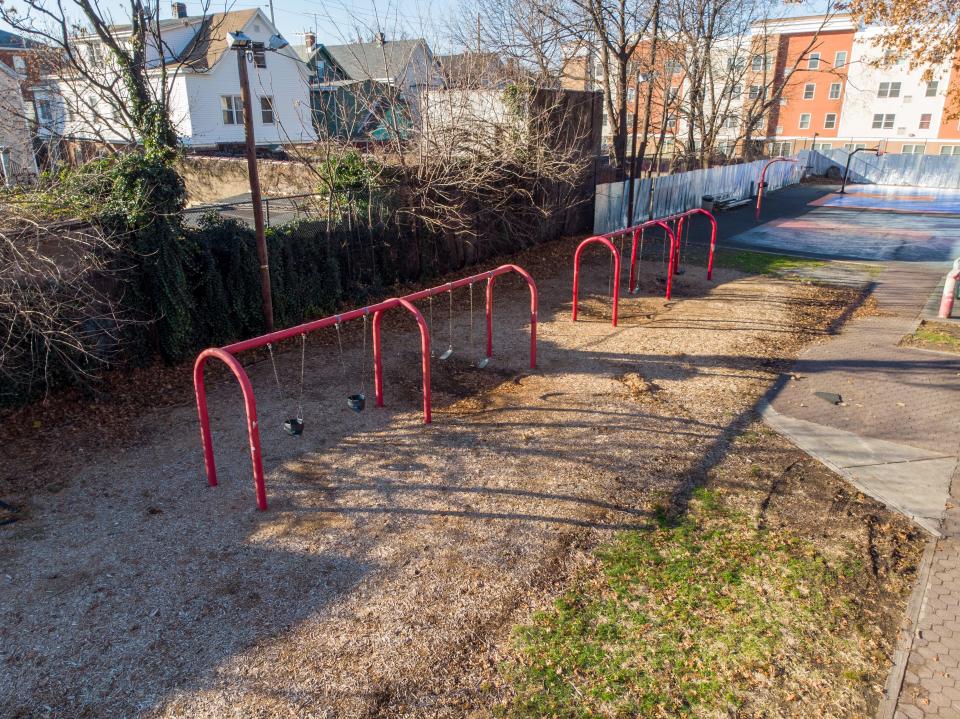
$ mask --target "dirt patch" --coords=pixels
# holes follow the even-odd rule
[[[591,254],[584,264],[582,321],[571,323],[569,297],[571,241],[529,251],[515,260],[534,274],[540,289],[539,367],[529,371],[529,302],[523,282],[505,278],[497,285],[494,363],[482,371],[474,366],[465,293],[455,298],[454,360],[434,360],[435,424],[424,428],[419,411],[419,358],[413,323],[397,314],[384,327],[386,409],[353,414],[344,403],[370,361],[361,355],[359,333],[345,340],[344,373],[330,350],[335,335],[318,336],[308,351],[304,436],[291,439],[280,427],[292,404],[280,401],[268,362],[248,367],[258,400],[270,511],[255,512],[242,406],[234,382],[213,377],[208,389],[220,484],[213,490],[204,481],[194,407],[190,403],[142,412],[134,439],[76,452],[57,492],[31,495],[28,519],[1,528],[0,627],[0,694],[13,698],[9,711],[31,714],[45,705],[57,716],[455,716],[484,711],[490,669],[510,625],[549,596],[592,547],[621,531],[650,527],[656,507],[700,483],[750,417],[757,401],[804,344],[823,335],[854,294],[718,269],[712,284],[693,266],[677,281],[675,302],[652,296],[623,297],[620,327],[609,326],[607,257]],[[291,388],[300,377],[299,350],[278,357],[280,380]],[[55,476],[59,454],[38,437],[36,450]],[[641,288],[657,287],[650,262],[639,271]]]

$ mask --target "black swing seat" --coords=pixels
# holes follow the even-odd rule
[[[361,393],[349,395],[347,399],[347,404],[349,408],[358,413],[365,409],[365,395]]]
[[[304,423],[301,418],[290,418],[285,421],[283,426],[285,431],[292,436],[299,436],[303,434]]]

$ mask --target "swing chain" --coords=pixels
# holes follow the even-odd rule
[[[434,334],[433,330],[434,326],[433,317],[433,295],[428,296],[429,314],[429,327],[428,329],[430,337],[433,338]],[[431,358],[435,357],[435,351],[433,342],[431,342]]]
[[[360,360],[359,365],[361,369],[361,386],[360,393],[365,396],[365,388],[366,372],[363,370],[364,360],[366,356],[368,318],[366,310],[363,316],[363,327],[362,350],[361,360]]]
[[[449,283],[448,294],[449,305],[448,322],[448,327],[449,349],[452,350],[453,346],[453,316],[452,283]]]
[[[301,361],[300,382],[298,400],[297,419],[301,421],[303,420],[303,395],[305,368],[306,332],[301,335]]]
[[[345,377],[346,371],[343,355],[342,340],[339,315],[336,317],[335,326],[338,342],[339,360],[341,371],[341,378]]]
[[[285,404],[285,399],[282,385],[280,381],[272,347],[272,343],[267,343],[267,346],[273,372],[281,404]]]
[[[469,318],[470,322],[468,351],[472,354],[474,351],[474,291],[473,293],[474,285],[472,281],[469,285]]]

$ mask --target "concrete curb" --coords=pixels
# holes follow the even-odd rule
[[[907,605],[903,623],[898,633],[897,643],[892,658],[892,665],[884,689],[884,697],[877,710],[876,719],[893,719],[899,702],[899,698],[909,658],[916,638],[920,615],[926,596],[929,585],[929,578],[934,556],[939,540],[933,539],[927,542],[918,571],[917,580]]]

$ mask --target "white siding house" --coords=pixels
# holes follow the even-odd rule
[[[20,75],[0,61],[0,182],[6,185],[27,181],[37,176],[37,166],[33,152],[27,112],[20,90]]]
[[[885,60],[883,51],[876,46],[876,40],[884,28],[874,27],[858,32],[854,40],[838,136],[867,140],[894,140],[922,147],[925,140],[936,140],[942,119],[950,74],[950,62],[932,68],[932,78],[929,83],[923,77],[925,67],[912,70],[903,58],[890,57]]]
[[[166,87],[170,116],[185,146],[195,148],[208,148],[244,142],[244,136],[237,53],[228,48],[227,33],[241,31],[251,38],[257,49],[246,56],[257,145],[269,145],[311,142],[317,138],[312,123],[308,69],[290,46],[274,52],[262,49],[278,31],[258,8],[194,17],[177,17],[159,22],[165,53]],[[109,93],[98,92],[80,78],[51,78],[35,89],[39,115],[49,111],[48,119],[38,118],[46,133],[71,139],[121,143],[135,142],[118,112],[112,108]],[[104,79],[118,79],[102,49],[97,38],[79,37],[76,44],[91,60],[103,63]],[[155,47],[148,48],[148,63],[152,63],[158,96],[161,81],[160,54]],[[121,25],[112,31],[120,38],[125,30]]]

